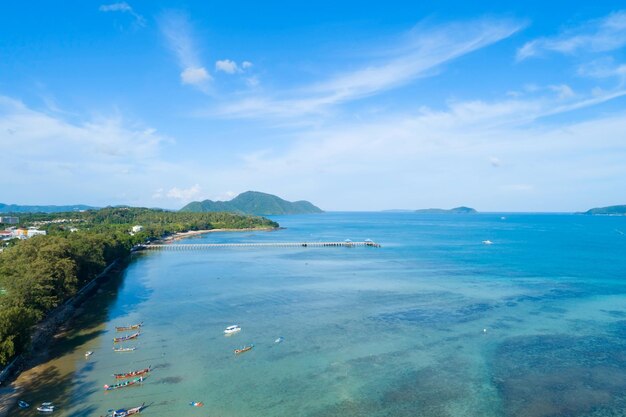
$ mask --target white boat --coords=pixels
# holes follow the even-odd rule
[[[40,405],[47,407],[51,407],[54,408],[54,406],[52,402],[44,402]]]
[[[224,331],[225,335],[228,335],[236,333],[242,330],[241,329],[238,325],[231,325],[233,326],[228,326]]]
[[[281,343],[284,339],[282,336],[278,338],[277,338],[274,343]]]
[[[493,243],[493,242],[489,240],[486,240],[482,241],[483,244],[488,245],[492,245]]]
[[[42,406],[37,407],[37,410],[41,412],[43,412],[50,413],[54,411],[54,406],[49,406],[51,405],[46,406],[42,405]]]
[[[85,353],[85,357],[88,357],[92,355],[93,353],[93,351],[88,351]]]

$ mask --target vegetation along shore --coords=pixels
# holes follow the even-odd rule
[[[172,212],[154,209],[124,207],[74,212],[45,214],[41,213],[20,215],[20,227],[35,227],[47,233],[27,239],[14,239],[8,242],[0,254],[0,322],[0,366],[4,366],[14,357],[26,351],[30,344],[35,325],[98,276],[108,265],[127,256],[135,245],[172,236],[181,237],[216,230],[252,230],[277,228],[278,224],[265,218],[227,213],[204,213]]]

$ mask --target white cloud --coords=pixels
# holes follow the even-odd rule
[[[181,80],[183,84],[201,85],[210,80],[210,76],[204,67],[188,67],[181,72]]]
[[[229,117],[262,117],[269,116],[290,117],[307,113],[315,113],[324,111],[330,106],[374,95],[406,84],[420,77],[432,75],[434,69],[454,59],[497,42],[510,36],[522,28],[522,23],[506,20],[483,20],[445,25],[434,29],[427,30],[421,27],[413,30],[400,46],[387,51],[386,58],[373,61],[359,69],[334,75],[324,81],[293,90],[280,93],[274,97],[251,96],[235,102],[227,103],[211,113]]]
[[[180,76],[182,84],[192,85],[204,92],[208,92],[209,83],[212,78],[206,69],[202,64],[194,39],[193,39],[191,26],[186,15],[176,12],[163,13],[159,21],[161,31],[165,38],[168,46],[176,56],[181,70]]]
[[[180,200],[184,202],[188,202],[198,197],[201,192],[201,188],[199,184],[196,184],[187,189],[183,188],[174,187],[170,189],[164,194],[168,198]]]
[[[553,91],[557,94],[560,99],[567,99],[571,98],[575,96],[575,94],[571,87],[568,87],[570,86],[563,84],[559,84],[561,85],[553,85],[549,86],[549,89]]]
[[[252,62],[248,61],[243,61],[241,67],[244,69],[248,69],[252,67],[253,66]]]
[[[259,78],[256,76],[250,76],[252,77],[248,77],[244,80],[246,81],[246,85],[251,88],[255,88],[255,87],[259,86],[260,82]]]
[[[601,59],[595,60],[584,64],[578,67],[578,75],[595,78],[604,78],[615,77],[623,81],[626,80],[626,64],[621,64],[615,63],[613,59],[609,57],[606,57]]]
[[[243,71],[238,67],[237,63],[231,60],[226,59],[224,60],[220,60],[216,61],[215,66],[216,71],[219,71],[224,72],[230,74],[232,74]]]
[[[574,54],[580,52],[604,52],[618,49],[626,45],[626,11],[617,11],[603,18],[586,22],[580,26],[568,29],[553,37],[545,37],[536,39],[528,42],[519,49],[516,56],[519,61],[532,57],[540,55],[545,52],[555,52],[565,54]]]
[[[136,24],[141,26],[145,26],[146,22],[143,16],[135,12],[129,4],[125,2],[116,3],[100,5],[99,11],[104,12],[117,12],[128,13],[132,15],[135,19]]]
[[[155,189],[145,185],[154,181],[164,172],[180,172],[162,159],[161,154],[162,147],[171,145],[172,140],[151,128],[135,122],[129,122],[119,115],[97,117],[77,122],[75,114],[67,117],[65,113],[52,115],[29,107],[19,101],[0,95],[0,146],[10,150],[11,159],[0,166],[0,186],[4,191],[5,198],[15,201],[31,198],[37,201],[76,201],[88,198],[92,204],[128,204],[134,201],[141,205],[145,200],[145,189]],[[119,201],[118,191],[131,192],[123,201]],[[98,191],[97,197],[93,195],[95,186]]]
[[[242,158],[241,163],[219,172],[213,181],[243,188],[252,180],[257,189],[280,186],[277,191],[287,195],[307,190],[308,198],[318,204],[337,210],[358,208],[362,210],[383,208],[377,202],[395,202],[403,207],[448,206],[467,204],[486,209],[563,209],[581,204],[580,193],[571,190],[590,191],[588,198],[592,202],[594,182],[606,181],[607,194],[615,198],[626,192],[626,182],[619,183],[616,178],[626,177],[624,133],[626,129],[626,115],[622,112],[610,117],[581,122],[540,123],[542,118],[594,105],[625,95],[626,91],[605,92],[601,97],[580,93],[569,99],[562,99],[543,88],[544,96],[492,102],[476,101],[452,102],[446,110],[434,111],[424,107],[416,116],[409,108],[406,114],[379,118],[369,121],[332,123],[301,131],[293,137],[290,146],[258,149]],[[398,190],[411,190],[410,196],[399,197]],[[376,201],[371,200],[371,188],[378,189]],[[298,178],[298,182],[281,181],[281,178]],[[533,200],[525,199],[532,192]]]

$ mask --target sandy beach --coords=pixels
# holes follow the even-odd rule
[[[238,232],[261,231],[271,231],[279,229],[277,228],[255,228],[233,229],[218,229],[200,230],[196,230],[176,233],[159,241],[166,243],[183,239],[200,235],[208,233],[225,232]]]

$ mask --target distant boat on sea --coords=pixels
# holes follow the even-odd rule
[[[228,335],[236,333],[242,330],[241,329],[238,325],[234,325],[227,327],[224,331],[225,335]]]
[[[240,349],[235,349],[234,352],[236,355],[239,354],[246,352],[251,350],[254,346],[252,343],[251,345],[245,346]]]
[[[482,243],[486,245],[492,245],[493,243],[492,241],[488,240],[483,240]]]

